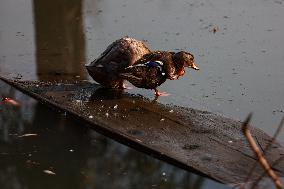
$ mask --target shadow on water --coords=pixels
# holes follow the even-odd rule
[[[3,188],[164,188],[219,188],[226,187],[215,182],[183,170],[152,158],[107,138],[86,127],[83,127],[79,121],[75,120],[62,112],[57,112],[49,108],[38,103],[32,99],[1,82],[0,87],[6,89],[1,91],[0,98],[7,96],[18,99],[21,104],[20,108],[8,105],[1,105],[0,123],[0,182]],[[56,175],[49,175],[43,172],[45,170],[55,171]],[[32,134],[37,134],[37,136],[32,136],[20,137],[27,133]]]
[[[70,79],[75,76],[85,79],[86,77],[86,73],[84,68],[85,60],[85,42],[83,26],[82,9],[82,0],[54,0],[50,1],[42,0],[34,0],[33,2],[35,25],[36,55],[36,71],[40,80],[47,80],[52,78],[52,80],[61,79]]]

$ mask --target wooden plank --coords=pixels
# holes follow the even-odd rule
[[[32,96],[45,104],[53,106],[69,113],[84,121],[86,123],[99,132],[127,145],[188,170],[193,171],[224,183],[231,184],[242,183],[245,179],[249,171],[255,160],[255,157],[241,131],[241,122],[226,118],[222,116],[208,112],[188,108],[173,106],[166,106],[156,102],[152,102],[145,98],[124,93],[118,90],[108,90],[100,88],[99,85],[93,84],[87,82],[67,83],[54,83],[31,81],[25,81],[11,80],[0,78],[7,83]],[[275,143],[266,156],[270,163],[275,161],[284,155],[283,147],[279,143]],[[258,143],[263,147],[272,139],[261,130],[251,127],[251,130]],[[282,161],[273,167],[277,174],[283,175],[284,162]],[[262,172],[260,167],[257,167],[253,177],[256,178]]]

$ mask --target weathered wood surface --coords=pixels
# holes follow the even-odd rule
[[[193,109],[174,106],[165,106],[156,102],[152,102],[142,97],[129,95],[120,91],[111,91],[99,88],[99,85],[93,84],[87,82],[71,83],[67,84],[9,80],[2,78],[7,83],[30,95],[44,103],[58,108],[69,113],[82,120],[94,129],[114,139],[130,146],[136,149],[147,153],[188,170],[197,172],[224,183],[231,184],[242,183],[245,179],[249,171],[255,160],[255,157],[241,131],[241,122],[230,119],[208,112]],[[273,162],[284,155],[283,147],[276,142],[266,156],[269,162]],[[268,135],[258,129],[251,127],[251,131],[259,144],[262,148],[272,139]],[[283,176],[284,170],[284,161],[280,161],[274,168],[276,173]],[[262,173],[262,169],[257,167],[254,178]]]

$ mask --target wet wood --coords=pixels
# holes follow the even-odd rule
[[[185,169],[205,175],[211,178],[227,184],[234,184],[244,182],[256,158],[254,154],[251,150],[241,130],[241,122],[230,119],[208,112],[188,108],[173,106],[166,106],[142,97],[130,95],[119,90],[108,90],[100,88],[99,85],[93,84],[87,82],[67,83],[51,83],[26,81],[8,80],[2,77],[2,80],[46,104],[65,111],[83,121],[82,126],[89,126],[101,133],[127,145]],[[284,151],[282,146],[276,142],[266,154],[266,158],[271,164],[284,155]],[[262,149],[273,139],[259,129],[251,127],[252,134]],[[279,176],[284,176],[284,162],[282,160],[272,168]],[[256,179],[262,173],[260,165],[256,168],[252,177]]]

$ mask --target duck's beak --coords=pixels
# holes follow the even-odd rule
[[[199,68],[193,61],[190,67],[191,68],[195,70],[199,70]]]

